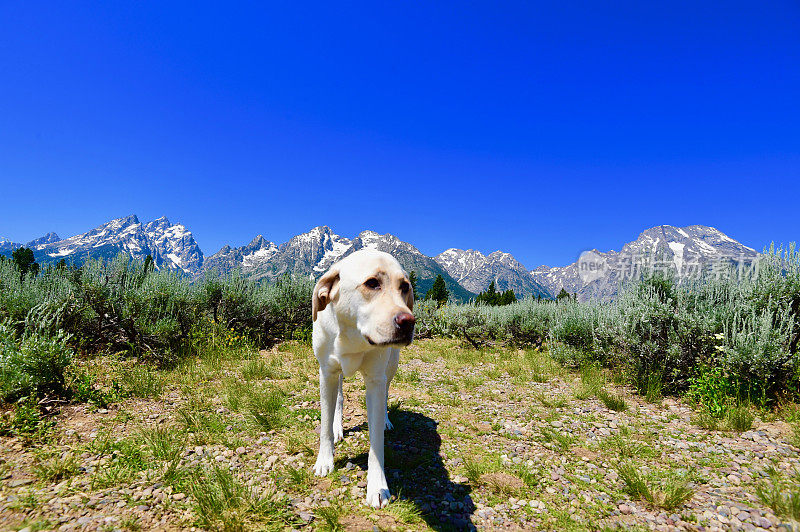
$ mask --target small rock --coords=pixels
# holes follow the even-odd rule
[[[754,525],[765,529],[769,529],[773,526],[770,520],[762,516],[758,516],[751,521]]]

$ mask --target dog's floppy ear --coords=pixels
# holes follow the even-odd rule
[[[312,297],[312,322],[316,320],[317,314],[325,309],[328,304],[335,298],[338,293],[339,273],[338,268],[327,271],[318,281],[315,286]]]
[[[415,298],[413,286],[409,283],[409,287],[408,291],[405,296],[405,302],[409,310],[413,311],[414,302]]]

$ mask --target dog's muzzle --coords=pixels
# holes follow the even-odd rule
[[[409,313],[399,313],[394,317],[395,333],[391,341],[377,342],[365,334],[364,337],[370,345],[379,346],[402,345],[409,345],[413,339],[413,334],[416,321],[415,317]]]
[[[413,335],[416,319],[412,314],[405,312],[397,314],[394,318],[394,321],[396,329],[396,338],[400,341],[398,342],[407,344],[411,342]]]

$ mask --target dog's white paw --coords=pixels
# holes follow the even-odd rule
[[[332,454],[328,456],[319,455],[317,459],[313,469],[316,476],[323,477],[329,474],[334,468],[334,460]]]
[[[338,443],[338,442],[343,440],[343,428],[341,424],[342,423],[338,423],[334,422],[333,429],[333,431],[334,443]]]
[[[392,423],[390,421],[387,414],[386,418],[385,419],[385,430],[391,430],[394,428]]]
[[[388,505],[390,498],[390,493],[388,488],[381,488],[372,490],[368,488],[367,493],[366,500],[366,504],[374,508],[383,508]]]

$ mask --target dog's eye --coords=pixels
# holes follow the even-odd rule
[[[371,289],[375,290],[380,288],[380,281],[375,278],[371,278],[366,281],[365,281],[364,285]]]
[[[400,289],[403,294],[407,293],[409,291],[410,287],[409,283],[405,282],[402,282],[400,286]]]

